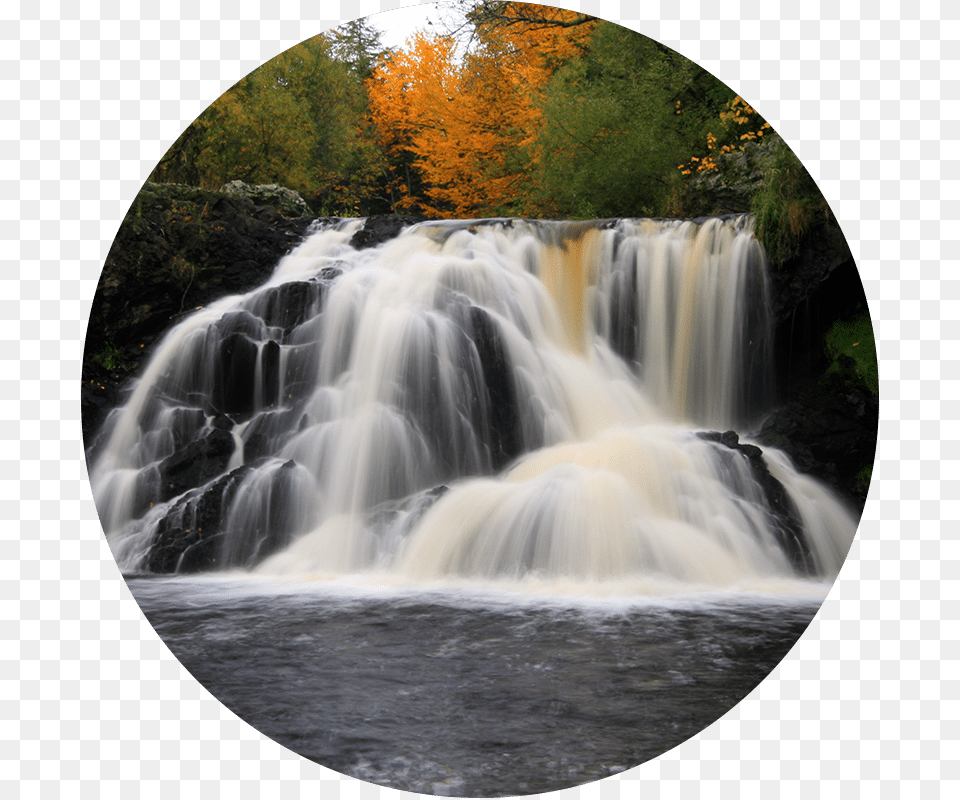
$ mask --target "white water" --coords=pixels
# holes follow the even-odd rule
[[[109,434],[90,471],[95,497],[113,552],[124,571],[144,570],[164,516],[188,532],[197,521],[196,502],[159,485],[164,461],[221,426],[235,444],[216,472],[250,466],[226,482],[215,563],[275,576],[338,576],[366,573],[423,586],[453,580],[602,584],[737,587],[796,581],[797,570],[782,538],[783,523],[770,508],[745,454],[695,436],[694,430],[743,430],[763,412],[770,367],[763,256],[744,219],[703,223],[623,221],[611,228],[579,223],[431,224],[416,227],[376,250],[355,251],[347,244],[357,224],[318,233],[280,263],[268,284],[244,297],[227,298],[181,323],[161,344],[127,404],[108,422]],[[765,461],[796,507],[806,547],[804,574],[832,580],[852,541],[857,521],[822,486],[795,471],[783,455],[769,450]]]

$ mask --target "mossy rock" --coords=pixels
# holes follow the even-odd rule
[[[259,185],[250,185],[236,179],[224,185],[220,190],[225,195],[245,197],[258,206],[266,205],[275,209],[286,217],[295,217],[310,216],[312,212],[307,204],[296,191],[275,184]]]

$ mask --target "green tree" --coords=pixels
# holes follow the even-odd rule
[[[383,173],[383,154],[375,144],[367,117],[367,97],[363,82],[351,64],[337,60],[333,38],[321,34],[298,44],[258,68],[217,99],[181,136],[154,170],[153,181],[182,182],[214,189],[231,180],[282,184],[313,198],[325,213],[361,213],[367,197],[375,195]]]
[[[364,17],[346,23],[331,31],[329,35],[332,45],[333,56],[341,63],[347,66],[359,81],[364,82],[371,76],[378,63],[392,51],[382,43],[382,33]]]
[[[197,155],[196,164],[203,187],[214,189],[230,180],[240,180],[252,183],[282,183],[296,189],[303,189],[310,185],[310,142],[314,129],[307,111],[287,85],[277,82],[272,70],[252,72],[216,101],[206,113],[208,118],[204,131],[205,148]]]
[[[649,216],[662,214],[676,184],[682,180],[676,169],[696,140],[702,139],[704,122],[715,115],[732,92],[686,58],[648,38],[620,26],[602,22],[597,25],[587,50],[558,70],[541,98],[545,124],[538,143],[537,203],[545,214],[576,217]]]

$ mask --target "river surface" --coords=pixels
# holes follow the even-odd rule
[[[298,584],[205,576],[201,578],[130,578],[127,582],[146,616],[180,662],[221,702],[265,735],[302,756],[341,773],[392,788],[436,795],[487,797],[548,792],[603,778],[648,761],[691,737],[734,707],[780,662],[816,614],[826,589],[793,593],[709,594],[667,598],[568,597],[468,589],[411,590],[320,582]]]

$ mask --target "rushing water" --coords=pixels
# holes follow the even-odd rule
[[[818,609],[819,598],[774,595],[652,599],[542,597],[513,593],[399,591],[356,587],[305,587],[180,578],[131,581],[131,589],[145,613],[181,663],[225,705],[264,734],[301,755],[340,772],[392,788],[437,795],[485,797],[538,793],[566,788],[619,773],[675,747],[720,717],[752,690],[785,655]]]
[[[683,741],[726,712],[774,667],[807,625],[846,555],[857,523],[843,503],[778,452],[749,444],[749,431],[770,408],[772,365],[765,260],[746,217],[688,222],[644,221],[541,223],[506,220],[420,224],[376,249],[356,250],[349,243],[358,221],[319,230],[283,260],[265,286],[198,311],[167,334],[123,407],[112,414],[89,456],[94,494],[110,546],[149,619],[187,668],[236,713],[279,742],[332,768],[382,784],[435,794],[484,795],[538,792],[569,786],[626,769]]]
[[[274,574],[340,574],[383,568],[427,582],[455,576],[602,580],[640,575],[666,576],[682,583],[728,585],[775,575],[835,575],[853,536],[855,522],[828,493],[795,473],[787,461],[697,434],[697,430],[745,426],[765,409],[770,340],[763,255],[744,219],[685,222],[431,224],[419,226],[380,248],[360,251],[349,248],[350,224],[319,232],[281,263],[267,285],[243,297],[228,297],[177,326],[163,342],[129,400],[111,419],[91,474],[97,505],[115,555],[124,571],[179,571],[240,566]]]

